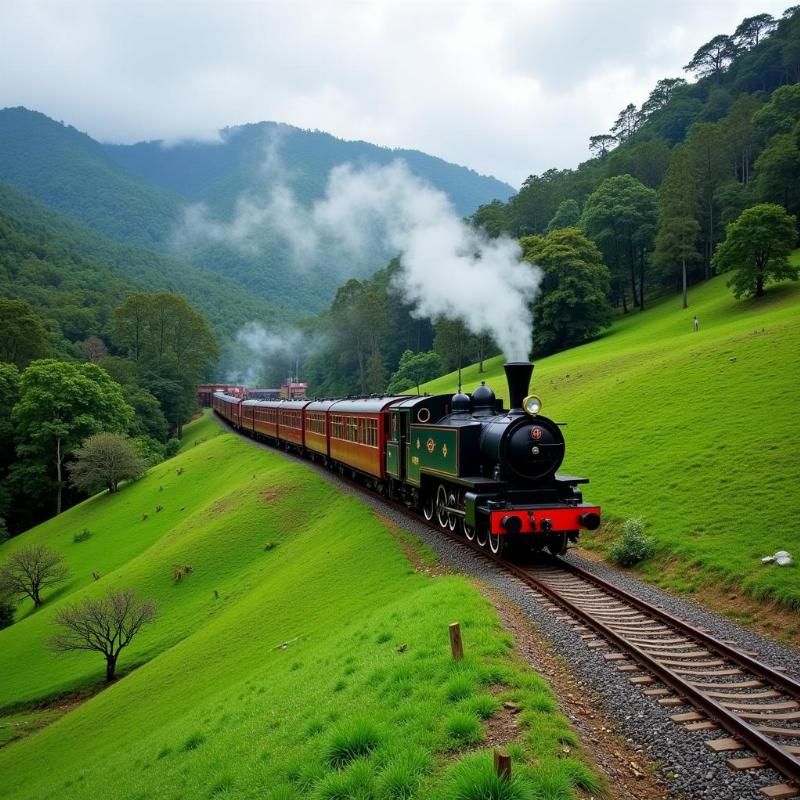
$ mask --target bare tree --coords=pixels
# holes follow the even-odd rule
[[[145,464],[138,455],[132,441],[121,434],[104,432],[89,436],[75,452],[75,461],[67,465],[73,485],[84,491],[91,492],[103,486],[111,493],[118,491],[119,481],[138,477],[145,471]]]
[[[114,679],[117,662],[120,652],[127,647],[142,627],[154,621],[157,615],[157,607],[155,601],[139,599],[131,589],[111,591],[104,597],[97,599],[89,599],[78,605],[70,605],[57,611],[54,622],[64,629],[52,636],[51,647],[58,652],[77,651],[96,651],[102,653],[106,660],[106,683]]]
[[[108,355],[108,349],[102,339],[92,334],[84,340],[78,343],[78,345],[84,360],[93,363],[97,363]]]
[[[0,568],[0,588],[10,595],[31,597],[36,608],[41,605],[41,590],[67,579],[69,572],[61,555],[40,544],[22,548],[14,553],[9,558]]]

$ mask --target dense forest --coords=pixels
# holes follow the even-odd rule
[[[731,281],[737,296],[762,293],[766,281],[798,276],[785,257],[794,242],[793,226],[785,223],[800,212],[800,7],[791,7],[779,21],[764,13],[746,19],[730,34],[719,34],[697,50],[684,69],[690,78],[667,77],[659,81],[640,108],[631,103],[620,111],[610,131],[589,137],[590,158],[574,169],[552,169],[528,178],[516,196],[482,205],[469,219],[490,237],[510,236],[520,241],[524,257],[544,270],[544,279],[534,309],[534,356],[582,343],[600,333],[616,313],[631,313],[662,292],[682,291],[685,306],[689,287],[723,270],[739,270]],[[371,278],[345,282],[327,311],[302,327],[306,334],[286,359],[271,359],[261,378],[274,381],[276,370],[286,373],[295,356],[302,356],[304,376],[320,395],[384,391],[387,383],[397,390],[498,351],[490,338],[469,333],[461,322],[414,318],[391,284],[396,262]],[[748,246],[716,252],[733,230]],[[768,231],[773,247],[760,250],[754,230]],[[756,207],[764,213],[742,214]]]

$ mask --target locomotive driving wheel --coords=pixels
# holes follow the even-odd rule
[[[422,512],[424,517],[426,521],[430,522],[433,518],[434,514],[434,498],[431,494],[426,494],[422,504]]]
[[[494,534],[490,532],[488,534],[488,543],[490,552],[495,555],[500,555],[504,552],[507,541],[507,535]]]
[[[486,526],[486,522],[482,520],[476,520],[476,535],[475,533],[477,544],[484,549],[487,545],[490,535],[488,527]]]
[[[442,483],[438,485],[436,495],[436,515],[439,526],[443,529],[448,529],[450,521],[450,514],[447,510],[448,502],[448,496],[446,488]]]

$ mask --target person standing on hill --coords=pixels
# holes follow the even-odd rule
[[[694,332],[698,332],[699,330],[699,322],[697,316],[694,316],[693,324],[693,328]]]

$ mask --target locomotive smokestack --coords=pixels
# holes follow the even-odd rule
[[[510,395],[509,400],[509,406],[511,411],[522,411],[523,400],[527,396],[530,382],[534,367],[532,363],[528,362],[507,362],[504,366]]]

